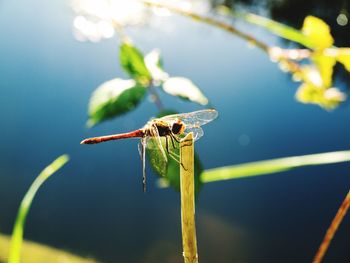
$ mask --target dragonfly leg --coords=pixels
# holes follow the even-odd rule
[[[178,143],[180,143],[180,140],[177,139],[175,135],[171,132],[170,135],[172,139],[173,139]],[[175,147],[174,146],[174,148],[175,148]]]
[[[176,136],[172,133],[170,133],[170,136],[173,148],[177,148],[174,143],[174,139],[177,143],[180,143],[180,139],[179,141]],[[191,142],[189,140],[184,142],[190,142],[187,144],[185,144],[180,147],[189,146],[191,145]]]
[[[180,159],[180,156],[174,152],[172,152],[169,148],[168,136],[164,137],[166,138],[166,149],[168,154],[173,156],[179,159]],[[173,141],[172,142],[172,138],[170,135],[170,137],[172,144],[173,148],[176,149],[176,148]],[[176,161],[179,162],[179,160]]]
[[[174,141],[174,136],[171,132],[170,134],[170,138],[172,143],[173,148],[176,149],[176,147]],[[176,140],[176,139],[175,138],[175,140]]]
[[[183,170],[184,168],[187,172],[187,170],[184,166],[182,162],[180,160],[180,156],[173,152],[169,150],[169,147],[168,138],[166,135],[166,149],[169,156],[183,167]]]
[[[191,146],[192,145],[192,141],[190,140],[185,140],[187,141],[183,141],[187,144],[183,144],[181,147],[181,148],[187,146]]]
[[[169,156],[183,167],[183,169],[187,171],[187,170],[184,166],[182,162],[178,159],[180,157],[174,153],[170,152],[169,151]]]
[[[140,144],[138,145],[142,147],[139,148],[140,151],[141,149],[140,154],[142,162],[142,171],[143,169],[142,178],[142,182],[143,192],[146,192],[146,177],[145,162],[146,146],[146,139],[144,138],[142,138]]]
[[[173,133],[170,133],[170,137],[172,141],[173,147],[176,148],[174,145],[173,139],[174,140],[178,143],[180,143],[180,140],[178,139],[177,138]],[[189,142],[189,144],[185,144],[181,147],[187,146],[190,146],[191,145],[190,141],[186,141],[184,142]]]

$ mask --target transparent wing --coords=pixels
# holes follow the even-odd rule
[[[218,112],[214,109],[207,109],[205,110],[201,110],[188,113],[178,114],[168,115],[161,118],[159,119],[166,121],[171,121],[176,119],[180,119],[186,126],[187,128],[198,127],[207,123],[213,120],[218,116]]]
[[[193,133],[193,137],[194,141],[196,141],[201,138],[204,134],[204,132],[202,128],[200,127],[193,127],[189,128],[186,128],[184,132],[185,137],[187,134],[192,132]]]
[[[163,146],[162,139],[166,139],[160,137],[157,129],[155,126],[151,126],[150,129],[150,136],[146,137],[147,153],[152,166],[157,172],[163,176],[167,175],[166,174],[167,166],[167,156],[165,150]]]
[[[146,173],[145,162],[146,144],[147,143],[145,138],[142,138],[138,145],[138,148],[142,163],[142,176],[143,191],[146,192]]]
[[[138,150],[140,157],[141,161],[143,157],[143,148],[144,140],[142,137],[140,141],[138,144]]]

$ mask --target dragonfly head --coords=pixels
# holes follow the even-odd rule
[[[177,135],[178,134],[182,134],[184,132],[185,128],[185,126],[183,122],[179,119],[178,119],[174,121],[171,127],[171,129],[172,133]]]

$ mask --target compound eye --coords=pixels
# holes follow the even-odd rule
[[[172,128],[172,130],[171,128],[173,134],[179,134],[182,130],[183,124],[181,123],[173,123]]]

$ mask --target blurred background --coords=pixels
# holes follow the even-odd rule
[[[142,193],[141,164],[137,149],[137,140],[125,140],[93,146],[79,145],[80,141],[87,137],[130,131],[143,126],[149,118],[157,114],[157,107],[147,99],[134,111],[90,129],[86,127],[88,102],[91,94],[101,83],[116,77],[126,78],[118,63],[119,38],[110,34],[107,39],[91,38],[89,42],[74,26],[77,2],[32,0],[21,2],[0,0],[0,139],[0,233],[10,234],[20,201],[33,180],[42,169],[60,154],[68,153],[72,160],[47,182],[37,195],[27,220],[24,238],[105,262],[181,262],[180,198],[178,193],[171,189],[159,189],[156,185],[157,178],[148,166],[148,192]],[[196,143],[196,148],[205,169],[265,159],[350,149],[349,102],[332,111],[326,111],[317,106],[301,104],[293,98],[298,85],[262,52],[250,46],[243,40],[220,30],[177,15],[146,13],[135,13],[144,19],[140,25],[127,27],[126,32],[144,53],[158,47],[162,52],[165,70],[175,76],[187,76],[200,87],[221,115],[217,120],[204,127],[205,136]],[[197,230],[200,262],[310,262],[318,247],[328,226],[350,186],[349,163],[323,166],[304,168],[288,172],[247,179],[209,183],[203,186],[196,207]],[[348,16],[350,1],[209,1],[190,1],[193,10],[203,13],[220,4],[246,11],[252,11],[300,29],[305,15],[314,15],[323,19],[329,24],[337,46],[350,46],[349,26],[346,19],[339,25],[339,13]],[[325,258],[325,262],[349,262],[350,257],[348,250],[350,227],[348,215],[340,228]],[[235,20],[235,26],[269,44],[285,47],[292,45],[258,28]],[[184,112],[202,109],[197,105],[160,93],[163,103],[169,108]],[[348,75],[338,68],[335,83],[344,89],[349,87]]]

